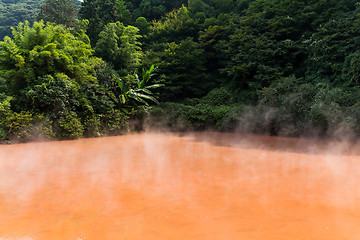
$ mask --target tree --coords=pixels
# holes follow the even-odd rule
[[[96,83],[97,81],[95,71],[97,67],[104,63],[102,60],[93,56],[93,51],[88,41],[83,41],[84,37],[80,36],[74,36],[64,25],[56,25],[52,23],[35,22],[32,27],[26,22],[20,24],[13,32],[14,38],[6,37],[3,42],[0,42],[0,79],[4,79],[7,87],[6,94],[12,98],[11,103],[11,109],[14,111],[13,116],[21,118],[26,117],[31,123],[33,116],[42,115],[51,122],[53,122],[53,127],[61,137],[72,137],[82,135],[84,126],[82,126],[81,113],[91,108],[85,94],[79,91],[84,85]],[[73,123],[77,123],[77,129],[68,128]],[[70,133],[65,129],[71,129],[75,131]],[[12,129],[8,127],[8,132]]]
[[[140,1],[132,1],[133,3],[133,13],[135,18],[140,17],[145,17],[146,19],[153,20],[157,19],[156,20],[160,19],[163,15],[177,8],[181,7],[181,5],[186,3],[186,0],[169,0],[165,1],[159,0],[142,0]]]
[[[189,37],[197,38],[199,26],[195,20],[191,18],[190,13],[187,7],[183,6],[180,8],[172,11],[166,14],[163,19],[157,21],[153,21],[150,30],[149,39],[153,42],[178,42]]]
[[[124,24],[120,22],[114,23],[109,23],[105,28],[100,34],[100,38],[96,45],[95,50],[97,55],[106,61],[112,64],[115,70],[120,71],[122,77],[133,73],[139,66],[142,55],[140,44],[138,40],[141,36],[139,34],[139,29],[133,26],[124,26]]]
[[[126,4],[124,0],[117,0],[115,4],[116,14],[118,17],[117,21],[119,21],[126,25],[128,25],[132,23],[132,17],[131,13],[128,9]]]
[[[204,96],[216,84],[216,80],[211,78],[207,73],[204,66],[204,51],[201,49],[199,44],[195,42],[190,38],[181,41],[178,45],[176,42],[157,44],[153,44],[150,51],[147,52],[145,61],[152,62],[158,66],[157,72],[162,78],[165,87],[162,88],[160,92],[160,101],[174,101],[183,100],[187,98]]]
[[[77,17],[77,8],[73,0],[48,0],[44,3],[46,4],[41,5],[41,9],[39,14],[37,18],[38,21],[42,19],[46,22],[53,22],[57,24],[62,24],[68,26],[73,26]]]
[[[2,40],[6,35],[9,36],[11,35],[11,27],[17,26],[17,24],[26,20],[32,23],[35,19],[40,9],[41,4],[43,4],[45,0],[18,0],[16,1],[0,1],[0,40]]]
[[[89,25],[87,30],[87,34],[88,34],[94,46],[99,38],[99,33],[104,30],[104,27],[109,23],[113,23],[119,21],[126,25],[131,23],[131,18],[130,13],[124,0],[85,0],[82,2],[82,6],[79,11],[80,17],[83,19],[89,19]]]
[[[145,35],[149,32],[150,23],[145,19],[147,18],[142,17],[138,17],[135,22],[135,26],[140,30],[140,34]]]

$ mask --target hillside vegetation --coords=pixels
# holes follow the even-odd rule
[[[7,35],[0,44],[0,140],[26,140],[36,138],[75,138],[117,134],[133,130],[140,130],[146,125],[180,131],[203,130],[238,131],[287,136],[311,135],[354,138],[360,135],[360,105],[359,101],[360,67],[360,4],[354,0],[321,0],[317,1],[269,0],[190,0],[186,1],[130,0],[84,0],[80,5],[70,4],[69,0],[26,1],[4,0],[0,2],[0,34]],[[8,29],[10,25],[14,27],[11,34]],[[17,5],[18,12],[10,10]]]

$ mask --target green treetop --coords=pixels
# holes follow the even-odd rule
[[[77,17],[77,8],[73,0],[47,0],[41,7],[41,8],[40,12],[38,16],[38,20],[43,20],[46,22],[53,22],[57,24],[62,24],[68,26],[73,26]]]

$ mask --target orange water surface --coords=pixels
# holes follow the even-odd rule
[[[360,239],[360,145],[355,143],[317,141],[308,139],[279,138],[223,133],[196,133],[182,136],[178,134],[149,133],[123,136],[70,141],[5,145],[0,146],[0,240],[73,240],[220,240],[327,240]]]

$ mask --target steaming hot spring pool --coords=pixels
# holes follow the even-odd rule
[[[302,139],[279,138],[225,133],[195,133],[183,136],[178,134],[149,133],[123,136],[70,141],[5,145],[0,145],[0,240],[61,240],[241,240],[327,240],[360,239],[360,144]]]

